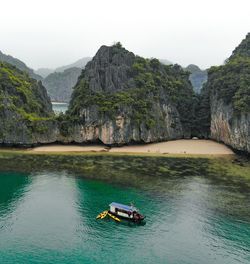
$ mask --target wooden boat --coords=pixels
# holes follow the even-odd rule
[[[109,205],[110,207],[108,213],[114,216],[119,218],[119,217],[136,222],[140,222],[144,220],[145,218],[146,217],[140,214],[138,209],[132,205],[130,206],[114,202],[113,202]]]

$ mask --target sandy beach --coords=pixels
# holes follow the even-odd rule
[[[200,140],[192,139],[188,140],[182,139],[184,140],[176,140],[164,142],[147,144],[143,145],[134,145],[128,146],[107,148],[107,147],[100,145],[90,145],[86,146],[72,145],[56,145],[42,146],[31,149],[30,151],[35,152],[100,152],[123,153],[148,153],[171,154],[184,154],[219,155],[228,155],[233,154],[232,150],[223,144],[215,142],[211,140]]]
[[[71,145],[45,145],[47,146],[42,146],[36,147],[30,150],[30,151],[35,152],[101,152],[108,151],[108,149],[101,145],[91,145],[87,146]]]

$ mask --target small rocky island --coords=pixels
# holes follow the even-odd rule
[[[69,120],[73,120],[69,125],[69,130],[67,136],[70,141],[80,142],[99,141],[111,145],[116,144],[121,145],[136,142],[144,142],[144,143],[183,138],[190,138],[191,134],[193,114],[192,108],[194,93],[191,85],[188,79],[188,74],[179,65],[163,65],[156,59],[147,59],[137,56],[123,48],[119,42],[111,47],[106,46],[102,46],[94,57],[92,61],[87,64],[80,77],[74,89],[68,112],[68,116]]]
[[[250,35],[249,33],[223,66],[211,67],[208,71],[208,80],[199,94],[194,93],[189,77],[190,73],[178,65],[165,65],[156,59],[147,59],[137,56],[117,43],[112,46],[102,46],[93,58],[82,71],[74,88],[68,111],[58,117],[53,114],[50,100],[45,89],[41,83],[30,78],[27,74],[7,63],[0,63],[0,141],[1,145],[26,146],[55,142],[68,143],[102,143],[108,145],[124,145],[128,144],[157,142],[178,139],[197,137],[202,138],[211,138],[224,143],[237,150],[250,153]]]

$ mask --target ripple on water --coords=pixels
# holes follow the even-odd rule
[[[247,196],[238,193],[239,189],[226,186],[216,185],[214,181],[201,177],[168,177],[156,179],[157,185],[152,184],[152,179],[145,177],[149,180],[143,186],[140,178],[140,189],[127,186],[115,185],[95,180],[88,180],[75,177],[64,172],[57,173],[45,172],[28,175],[21,175],[17,173],[8,174],[0,173],[0,263],[67,263],[133,263],[212,264],[217,263],[224,264],[249,263],[250,233],[250,220],[244,206],[248,204]],[[127,204],[133,201],[146,217],[146,225],[138,225],[124,221],[119,224],[108,218],[99,221],[95,219],[96,215],[107,208],[108,204],[113,201],[117,201]]]

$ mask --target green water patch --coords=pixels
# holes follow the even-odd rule
[[[229,264],[248,263],[250,242],[250,166],[249,161],[236,156],[211,158],[205,157],[177,157],[137,155],[114,155],[94,153],[90,154],[35,154],[19,151],[1,151],[0,156],[0,263],[7,263],[110,263],[114,262],[125,263],[139,263],[210,264],[214,263]],[[146,225],[139,226],[126,222],[119,224],[108,218],[100,221],[95,220],[96,215],[107,209],[109,204],[114,201],[129,204],[134,203],[146,217]]]
[[[216,263],[227,264],[249,263],[250,231],[250,218],[245,210],[239,210],[249,202],[239,189],[233,189],[230,181],[221,183],[203,176],[196,171],[196,175],[173,175],[161,176],[161,185],[154,186],[151,180],[154,176],[143,170],[144,184],[133,184],[125,186],[121,182],[111,183],[106,180],[91,179],[86,170],[84,173],[49,170],[38,171],[33,166],[33,172],[28,173],[12,172],[0,172],[0,193],[4,192],[9,198],[1,206],[7,210],[0,210],[0,262],[25,264],[42,263],[52,264],[66,263],[118,263],[201,264],[212,264]],[[136,225],[127,222],[117,223],[108,218],[99,221],[95,219],[96,215],[107,208],[111,201],[116,201],[128,204],[132,202],[147,216],[145,225]],[[234,197],[234,203],[220,203],[229,196]],[[132,171],[125,175],[124,166],[120,177],[131,177]],[[157,160],[152,159],[151,164],[154,168],[158,168]],[[173,169],[175,162],[169,161],[168,165]],[[185,164],[185,171],[191,173],[190,168]],[[177,163],[177,171],[181,169],[181,164]],[[117,168],[121,166],[121,159]]]
[[[2,151],[0,154],[0,170],[11,171],[15,170],[27,172],[46,170],[55,171],[65,170],[68,172],[78,173],[84,177],[104,180],[137,186],[140,184],[140,180],[146,177],[152,180],[160,179],[171,176],[180,177],[198,176],[211,178],[221,182],[229,180],[236,183],[240,183],[249,187],[250,181],[250,161],[241,157],[235,156],[207,157],[189,156],[157,156],[135,155],[115,155],[91,153],[92,154],[80,154],[76,153],[72,154],[34,154],[30,152],[14,151]]]
[[[78,154],[61,155],[53,154],[34,154],[18,152],[2,152],[0,155],[0,170],[5,171],[18,171],[27,173],[48,171],[58,173],[66,173],[75,177],[87,179],[100,180],[117,186],[132,187],[138,190],[149,190],[153,196],[160,196],[166,193],[173,196],[180,194],[186,188],[190,181],[195,181],[198,185],[200,180],[212,183],[214,187],[210,190],[211,196],[207,198],[214,205],[213,210],[219,211],[223,214],[241,215],[242,211],[246,218],[250,218],[250,166],[249,161],[236,156],[211,158],[185,157],[141,156],[132,155]],[[232,204],[238,205],[231,209]]]

